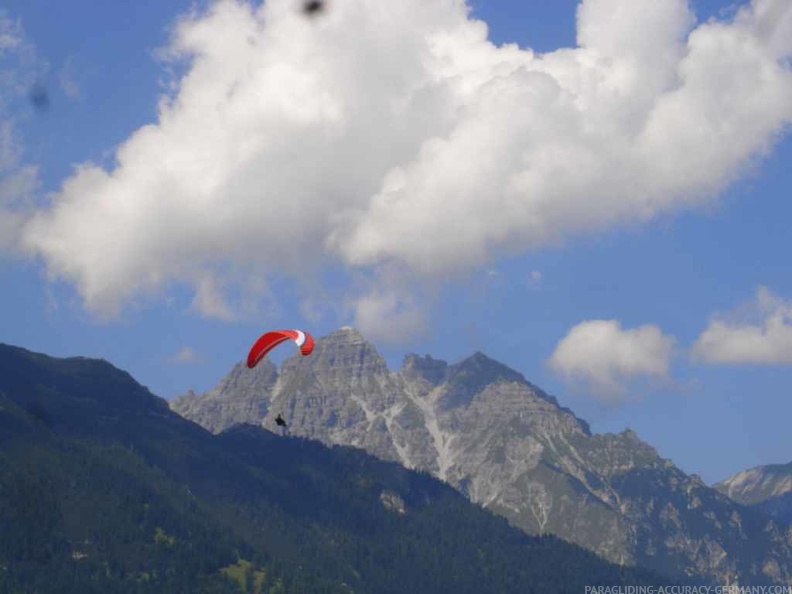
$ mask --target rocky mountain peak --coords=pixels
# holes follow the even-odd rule
[[[242,361],[238,363],[232,368],[231,372],[222,379],[215,390],[220,393],[238,392],[251,389],[260,391],[269,389],[276,381],[278,374],[275,364],[267,358],[263,358],[252,370],[248,368],[246,362]]]
[[[491,358],[479,351],[478,351],[449,368],[449,377],[450,381],[460,382],[475,377],[490,383],[497,381],[528,383],[522,374]]]
[[[219,431],[240,422],[248,422],[252,419],[257,419],[267,414],[271,394],[278,379],[278,370],[273,362],[266,358],[258,363],[253,369],[249,369],[244,361],[237,363],[226,376],[222,378],[218,384],[207,393],[197,395],[191,390],[169,402],[170,408],[181,415],[197,422],[212,431]]]
[[[351,326],[343,326],[318,340],[322,342],[342,342],[350,344],[369,344],[363,335],[355,328]]]
[[[423,379],[433,386],[437,386],[445,380],[448,368],[448,364],[446,361],[435,359],[428,355],[420,356],[416,354],[409,354],[405,356],[400,372],[404,378],[411,379]]]
[[[287,375],[297,368],[310,368],[317,377],[335,381],[345,377],[359,377],[367,375],[388,373],[387,365],[384,359],[372,344],[366,340],[358,330],[349,326],[345,326],[325,336],[316,340],[314,350],[310,357],[303,357],[298,353],[283,362],[281,369],[281,375]]]
[[[458,363],[450,366],[446,372],[448,388],[442,398],[440,404],[443,409],[449,409],[468,405],[473,397],[489,386],[501,382],[515,382],[530,386],[526,379],[521,374],[477,351],[472,355]]]

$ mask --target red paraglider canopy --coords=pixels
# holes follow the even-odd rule
[[[290,330],[281,330],[265,332],[253,345],[248,355],[247,362],[247,366],[251,368],[255,367],[271,350],[281,343],[287,340],[293,340],[300,349],[303,356],[308,355],[312,352],[314,345],[314,341],[312,337],[309,333],[294,329]]]

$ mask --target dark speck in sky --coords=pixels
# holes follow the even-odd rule
[[[316,16],[322,12],[325,8],[325,2],[322,0],[306,0],[303,4],[303,11],[305,15],[312,16]]]
[[[49,107],[50,103],[49,94],[46,87],[41,83],[35,83],[30,89],[28,97],[31,104],[38,111],[46,111]]]

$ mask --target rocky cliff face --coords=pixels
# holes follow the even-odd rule
[[[271,394],[278,378],[278,370],[269,360],[264,360],[251,371],[244,362],[237,363],[231,371],[215,388],[200,396],[191,391],[171,403],[171,407],[185,417],[198,423],[207,429],[216,433],[239,423],[256,422],[268,416]],[[229,399],[230,394],[235,395]]]
[[[695,478],[686,475],[631,433],[592,435],[587,425],[518,373],[478,352],[454,366],[427,356],[407,355],[400,370],[390,371],[381,355],[356,330],[345,327],[319,340],[311,357],[294,356],[283,363],[279,373],[266,360],[253,371],[239,365],[214,389],[204,395],[187,394],[172,402],[173,409],[216,433],[238,422],[257,423],[274,430],[276,414],[283,413],[291,432],[327,443],[356,446],[384,459],[397,461],[409,468],[425,470],[455,486],[468,497],[530,533],[551,533],[590,549],[615,562],[644,565],[671,574],[699,575],[721,583],[789,583],[792,578],[792,531],[739,506]]]

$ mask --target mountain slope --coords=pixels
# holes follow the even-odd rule
[[[716,484],[714,488],[725,494],[735,501],[747,505],[756,504],[771,498],[781,496],[792,491],[792,462],[788,463],[762,466],[739,472]]]
[[[240,410],[240,404],[255,399],[264,413],[251,412],[243,420],[275,429],[274,417],[282,412],[293,433],[333,444],[356,446],[384,459],[429,472],[449,483],[473,501],[501,515],[530,534],[554,534],[619,563],[645,565],[676,576],[697,575],[721,583],[788,583],[792,577],[792,532],[740,506],[681,471],[628,430],[620,434],[591,435],[588,425],[516,372],[478,352],[454,366],[427,356],[408,355],[399,371],[391,372],[378,352],[354,329],[344,328],[318,340],[311,357],[294,356],[283,363],[275,381],[251,391],[246,388],[221,389],[172,401],[171,408],[215,431],[224,429],[228,410]],[[252,386],[260,372],[236,366],[221,385]]]
[[[750,506],[755,510],[784,524],[788,525],[792,525],[792,492],[787,492],[783,494]]]
[[[714,488],[726,495],[736,502],[751,506],[758,511],[786,523],[792,522],[792,462],[786,464],[766,465],[739,472],[716,484]]]
[[[326,446],[300,438],[280,438],[259,427],[239,425],[217,436],[171,412],[165,403],[106,362],[83,359],[55,359],[0,344],[0,592],[233,592],[237,591],[318,592],[581,592],[586,585],[661,584],[653,574],[609,565],[584,550],[552,538],[531,538],[469,502],[452,488],[427,475],[372,457],[358,449]]]

